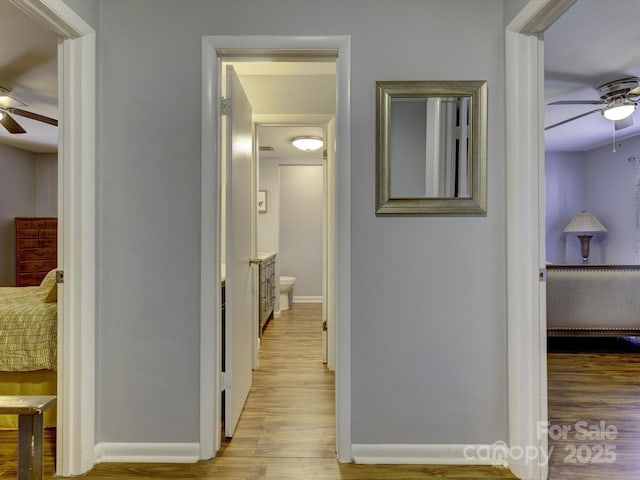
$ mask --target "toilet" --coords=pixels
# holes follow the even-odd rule
[[[292,292],[294,285],[296,281],[296,277],[288,276],[279,276],[280,290],[280,311],[287,310],[289,307],[290,303],[292,303]]]

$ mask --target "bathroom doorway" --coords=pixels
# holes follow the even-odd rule
[[[203,44],[204,92],[204,131],[219,131],[219,122],[216,114],[221,103],[217,94],[222,63],[240,60],[247,65],[253,62],[265,67],[286,68],[292,63],[305,63],[334,62],[336,73],[332,79],[335,91],[331,104],[336,107],[334,125],[340,125],[339,134],[327,139],[329,161],[334,161],[340,155],[340,162],[328,174],[330,186],[327,190],[329,207],[328,211],[329,263],[333,279],[340,279],[341,291],[337,292],[336,281],[330,283],[329,298],[333,298],[336,345],[342,345],[334,349],[337,360],[336,379],[337,413],[336,444],[339,459],[346,460],[350,459],[349,410],[350,397],[349,358],[349,261],[348,256],[350,212],[349,176],[349,102],[340,103],[336,98],[348,99],[349,83],[349,37],[316,37],[309,39],[274,37],[205,37]],[[208,376],[213,364],[215,372],[220,372],[220,362],[218,358],[220,336],[219,323],[210,324],[210,318],[219,318],[217,290],[213,292],[213,298],[202,297],[202,370],[201,458],[210,458],[219,448],[221,440],[218,436],[220,419],[220,406],[219,395],[223,378],[217,375]],[[214,272],[203,271],[203,289],[209,297],[220,277],[214,266],[220,264],[220,252],[216,250],[216,237],[220,239],[220,218],[216,219],[216,211],[220,212],[220,199],[214,185],[207,185],[208,176],[220,181],[216,165],[208,162],[209,157],[220,158],[220,137],[218,133],[212,138],[203,138],[203,237],[207,236],[207,225],[211,226],[212,242],[203,241],[203,258],[212,258]],[[260,108],[254,104],[254,123],[299,123],[301,112],[293,112],[295,118],[284,121],[278,110],[260,112]],[[314,99],[316,90],[312,85],[301,98]],[[263,71],[255,81],[264,85],[266,79]],[[250,97],[251,81],[242,82]],[[276,96],[272,95],[267,100],[278,102]],[[336,178],[341,178],[341,185],[336,188]],[[213,416],[206,406],[213,404]],[[295,95],[289,95],[288,100],[295,101]],[[253,45],[261,45],[257,51]],[[214,251],[208,252],[211,244]],[[314,81],[310,75],[306,80]],[[212,440],[211,431],[216,432]],[[211,97],[206,92],[214,92]],[[336,261],[340,256],[343,262]]]

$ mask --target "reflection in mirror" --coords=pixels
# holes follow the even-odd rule
[[[376,152],[376,215],[455,214],[482,215],[486,213],[486,81],[378,81],[377,85]]]
[[[470,97],[453,97],[407,98],[395,98],[391,99],[390,190],[391,198],[450,197],[469,198],[468,159],[468,134]]]

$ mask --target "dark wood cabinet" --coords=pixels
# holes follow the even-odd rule
[[[267,322],[273,316],[275,300],[275,254],[258,255],[260,259],[259,268],[259,336],[262,336],[262,332]]]
[[[51,270],[57,267],[57,217],[15,217],[16,235],[16,286],[38,286],[46,274]]]

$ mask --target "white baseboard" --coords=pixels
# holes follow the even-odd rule
[[[324,297],[320,296],[293,296],[293,303],[322,303]]]
[[[197,443],[100,443],[95,446],[96,459],[96,463],[109,463],[113,462],[130,463],[194,463],[200,460],[200,445]]]
[[[452,445],[434,444],[353,444],[351,450],[352,456],[355,463],[366,464],[412,464],[463,465],[494,465],[507,466],[508,447],[502,442],[490,445],[476,445],[456,444]]]

